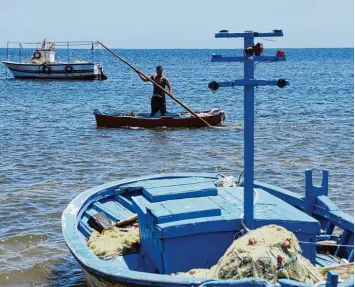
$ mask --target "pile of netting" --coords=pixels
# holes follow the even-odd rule
[[[111,258],[139,251],[140,244],[139,229],[137,225],[122,228],[118,227],[114,227],[110,229],[103,230],[101,234],[98,231],[94,230],[88,240],[88,246],[91,251],[96,255],[101,258]]]
[[[128,111],[123,114],[124,116],[137,117],[137,113],[136,112],[132,110],[133,111]]]
[[[251,231],[240,238],[234,241],[217,264],[210,269],[193,269],[186,273],[178,273],[177,276],[191,276],[203,278],[226,279],[236,280],[246,278],[262,278],[273,283],[282,278],[290,279],[306,283],[315,283],[323,280],[322,276],[318,271],[316,267],[311,264],[309,260],[300,255],[301,251],[298,241],[294,234],[282,227],[274,225],[269,225]]]

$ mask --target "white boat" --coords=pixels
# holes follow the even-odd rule
[[[7,60],[3,62],[11,72],[14,78],[21,79],[42,79],[65,80],[92,80],[96,79],[101,80],[106,80],[107,78],[103,73],[103,67],[102,63],[89,62],[78,60],[71,62],[69,60],[69,48],[70,42],[66,42],[68,47],[68,62],[60,62],[56,61],[56,43],[51,41],[47,43],[43,42],[40,47],[35,49],[31,59],[16,62]],[[95,43],[96,42],[90,42],[93,48]],[[21,42],[18,46],[22,48]],[[84,42],[88,45],[89,42]],[[56,42],[59,43],[63,42]]]

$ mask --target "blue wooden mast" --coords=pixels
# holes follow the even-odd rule
[[[244,62],[244,79],[227,82],[213,82],[209,83],[209,88],[214,92],[220,87],[225,87],[244,86],[244,217],[247,228],[254,229],[254,197],[253,193],[254,181],[254,87],[259,86],[277,86],[282,88],[289,84],[285,79],[273,80],[258,80],[254,79],[254,62],[264,62],[285,61],[286,57],[283,51],[278,51],[275,56],[262,56],[263,50],[263,46],[259,43],[254,46],[254,37],[274,37],[283,36],[282,30],[273,30],[273,32],[259,33],[260,32],[247,31],[240,33],[229,33],[226,29],[215,34],[215,38],[244,38],[244,56],[239,56],[225,57],[221,55],[212,55],[212,62]]]

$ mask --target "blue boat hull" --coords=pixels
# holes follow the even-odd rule
[[[311,287],[311,285],[298,282],[291,280],[284,279],[279,281],[278,285],[272,284],[260,279],[252,279],[235,281],[215,282],[214,281],[203,283],[199,285],[187,284],[178,284],[158,282],[153,283],[142,280],[138,282],[128,282],[118,278],[99,275],[94,272],[87,271],[85,268],[82,268],[86,282],[91,287],[149,287],[153,286],[166,287],[170,286],[173,287],[189,287],[193,286],[210,287],[220,286],[227,287],[234,287],[232,286],[241,287],[276,287],[274,286],[283,287]],[[337,286],[342,287],[354,287],[354,277],[352,276],[347,280],[337,285]],[[322,284],[317,286],[329,286],[326,281]]]
[[[211,180],[217,180],[224,176],[219,174],[191,173],[180,173],[176,174],[166,174],[134,178],[112,182],[89,190],[78,195],[68,206],[63,213],[62,220],[63,234],[69,249],[80,265],[89,286],[207,286],[276,286],[261,279],[223,280],[204,279],[172,276],[156,273],[156,269],[145,262],[140,254],[129,254],[116,259],[104,260],[97,257],[87,246],[87,239],[92,231],[87,223],[88,216],[97,211],[102,211],[113,221],[121,220],[137,211],[134,205],[134,191],[130,197],[122,197],[119,188],[144,183],[182,180],[188,181],[195,178],[201,178]],[[317,241],[333,238],[332,231],[334,225],[343,230],[340,240],[340,245],[353,245],[354,238],[353,233],[354,229],[353,218],[342,212],[326,197],[318,196],[315,201],[312,216],[317,219],[322,229],[330,233],[317,236]],[[287,190],[266,184],[255,182],[255,188],[261,188],[264,195],[260,195],[261,199],[268,194],[283,201],[296,209],[303,210],[307,207],[305,197]],[[316,257],[317,264],[323,266],[339,264],[332,259],[333,255],[353,261],[353,248],[343,248],[339,246],[332,255],[320,254]],[[290,280],[280,280],[277,286],[313,286]],[[352,276],[346,281],[338,284],[337,286],[349,287],[354,285]],[[229,230],[227,225],[217,224],[224,230],[220,236],[230,236],[225,231]],[[315,251],[315,245],[308,250],[306,245],[301,245],[305,253],[311,253]],[[188,242],[193,240],[193,236],[186,236],[182,238]],[[169,194],[160,194],[151,195],[152,199],[157,196],[173,196]],[[194,194],[183,194],[193,200]],[[169,239],[167,234],[164,242],[168,244]],[[206,197],[210,191],[205,188]],[[299,229],[293,221],[292,225]],[[196,259],[189,258],[188,262]],[[181,193],[175,196],[182,197]],[[206,231],[193,231],[202,233]],[[234,228],[239,228],[233,223]],[[166,249],[166,255],[170,251]],[[168,270],[165,274],[171,274]],[[111,200],[116,201],[111,204]]]

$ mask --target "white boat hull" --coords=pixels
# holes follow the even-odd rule
[[[45,64],[23,63],[4,61],[3,62],[11,72],[15,78],[24,79],[47,79],[70,80],[86,80],[99,79],[102,75],[100,67],[100,64],[88,63],[51,63]]]

